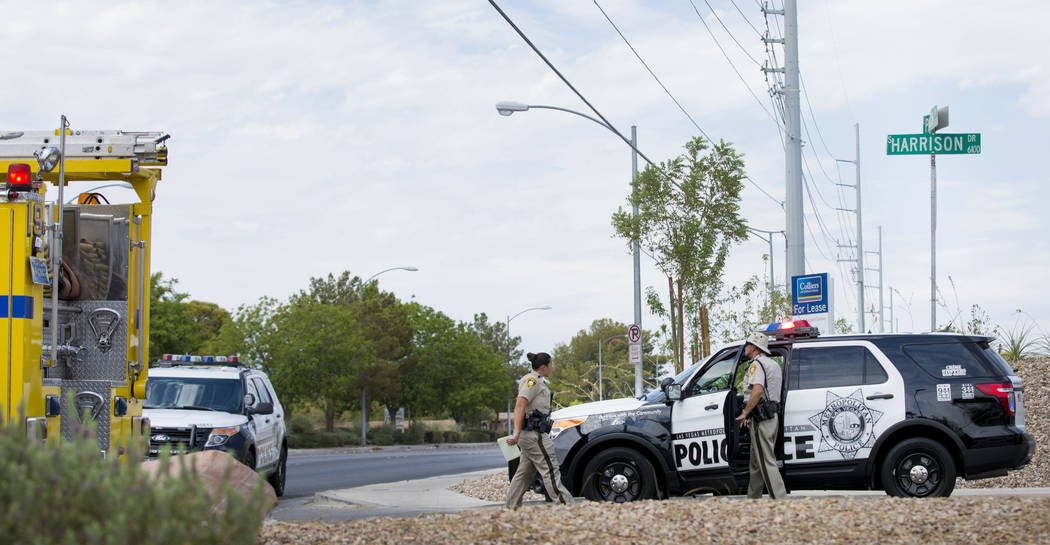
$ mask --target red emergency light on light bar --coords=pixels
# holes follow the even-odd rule
[[[32,175],[30,165],[25,163],[11,163],[8,168],[7,184],[9,189],[26,189],[31,188],[32,182],[31,183]]]
[[[796,320],[794,321],[786,321],[769,324],[764,331],[765,334],[779,338],[815,337],[819,335],[819,329],[814,327],[806,320]]]

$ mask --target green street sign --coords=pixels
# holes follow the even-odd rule
[[[980,133],[968,133],[964,134],[913,134],[887,135],[887,155],[932,154],[981,154],[981,137]]]

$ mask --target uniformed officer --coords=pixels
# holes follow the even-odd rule
[[[510,445],[518,444],[521,452],[519,464],[511,482],[505,506],[514,509],[521,506],[523,497],[538,471],[550,498],[565,504],[571,504],[575,501],[562,482],[552,442],[548,433],[550,429],[551,393],[545,378],[551,375],[552,365],[550,354],[542,353],[526,355],[534,370],[520,378],[518,395],[514,411],[514,434],[506,441]]]
[[[744,382],[748,387],[744,394],[747,402],[741,415],[736,418],[742,427],[746,426],[750,428],[751,447],[750,456],[750,470],[748,492],[748,498],[762,498],[763,486],[773,499],[786,498],[786,490],[776,462],[774,447],[779,427],[779,418],[775,411],[770,418],[760,421],[754,418],[752,413],[764,398],[779,404],[781,400],[782,373],[778,364],[769,357],[771,353],[768,348],[768,337],[762,333],[754,333],[747,339],[744,349],[745,355],[752,361],[746,372]]]

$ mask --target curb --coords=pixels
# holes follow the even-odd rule
[[[310,455],[356,454],[378,452],[401,452],[423,450],[448,449],[475,449],[489,447],[495,449],[499,447],[495,442],[487,443],[439,443],[416,445],[398,445],[355,447],[348,446],[342,447],[302,448],[293,448],[288,450],[289,456]]]

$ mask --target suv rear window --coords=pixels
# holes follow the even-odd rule
[[[888,376],[876,359],[864,346],[837,346],[831,347],[800,348],[793,351],[791,368],[788,379],[789,390],[795,390],[875,384],[880,384],[888,380]]]
[[[1003,374],[1003,370],[986,356],[976,342],[961,341],[963,342],[916,344],[902,346],[904,353],[924,371],[931,376],[938,379],[953,378],[1000,378]]]

